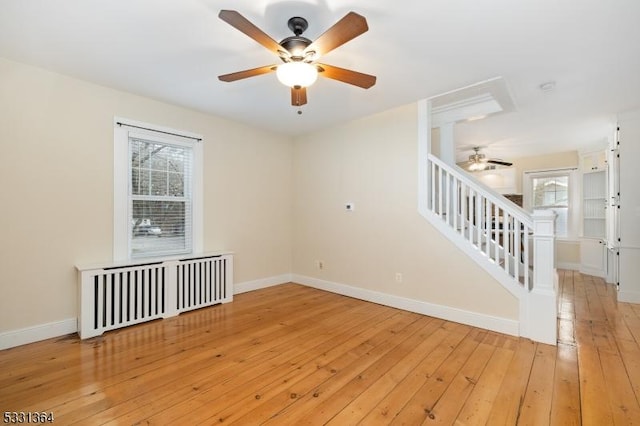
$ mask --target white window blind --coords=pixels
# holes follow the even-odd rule
[[[191,252],[192,221],[191,182],[192,175],[193,151],[189,146],[172,144],[130,136],[129,141],[130,165],[129,194],[130,254],[132,258]]]

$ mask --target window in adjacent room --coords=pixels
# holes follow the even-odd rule
[[[572,207],[576,205],[573,170],[560,170],[556,171],[536,172],[529,172],[525,173],[525,178],[523,182],[524,189],[525,207],[528,210],[551,210],[556,213],[555,230],[556,236],[564,238],[575,237],[576,233],[575,213]]]
[[[135,125],[116,120],[115,154],[116,158],[115,220],[114,257],[119,260],[148,257],[158,257],[192,253],[200,250],[201,209],[200,204],[201,180],[200,161],[200,138],[174,131],[156,130],[150,125]]]
[[[553,210],[556,214],[556,235],[567,235],[567,224],[569,204],[568,191],[568,183],[569,179],[568,175],[551,177],[534,177],[532,180],[532,205],[533,209],[542,209]]]

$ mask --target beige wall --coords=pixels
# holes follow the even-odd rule
[[[74,265],[107,261],[113,256],[113,117],[117,116],[201,134],[204,138],[204,249],[208,250],[234,250],[236,283],[284,274],[291,272],[292,170],[292,141],[286,137],[259,131],[224,119],[99,86],[32,67],[0,59],[0,197],[2,204],[0,211],[1,236],[0,255],[0,332],[63,320],[76,317],[76,279]]]
[[[417,212],[417,105],[409,105],[297,139],[294,149],[294,238],[293,267],[294,273],[325,280],[503,318],[518,319],[518,302],[492,278],[448,241]],[[354,202],[355,210],[347,213],[344,207],[347,202]],[[403,283],[395,283],[396,272],[403,273]],[[318,270],[316,260],[324,260],[324,270]]]
[[[234,250],[236,283],[294,273],[505,319],[518,319],[518,301],[425,221],[417,212],[417,106],[409,105],[294,140],[288,137],[261,131],[228,120],[89,83],[36,68],[0,59],[0,158],[2,243],[0,250],[0,333],[76,317],[76,286],[75,265],[109,261],[113,252],[113,116],[117,116],[204,135],[204,250]],[[348,213],[343,209],[346,202],[355,203],[355,211]],[[314,261],[323,260],[326,267],[320,272]],[[395,283],[395,273],[403,273],[403,283]]]
[[[579,241],[556,240],[555,248],[556,250],[556,267],[561,268],[573,269],[578,270],[581,260],[580,249],[580,245]]]

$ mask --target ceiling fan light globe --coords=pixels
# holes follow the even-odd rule
[[[471,164],[470,164],[468,168],[469,171],[481,171],[485,169],[486,167],[487,166],[483,163],[479,162],[475,162]]]
[[[306,62],[288,62],[278,66],[276,72],[277,77],[280,82],[286,86],[291,87],[310,87],[317,79],[318,75],[318,71],[316,67]]]

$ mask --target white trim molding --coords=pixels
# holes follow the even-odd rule
[[[234,294],[238,294],[270,287],[282,284],[292,282],[292,274],[283,274],[276,276],[270,277],[249,281],[234,284]]]
[[[570,262],[556,262],[556,268],[559,269],[577,271],[579,271],[580,267],[580,263]]]
[[[301,275],[293,274],[292,281],[296,283],[342,295],[391,307],[468,325],[515,336],[519,336],[519,321],[511,319],[496,317],[442,305],[438,305],[422,301],[375,291]]]
[[[129,137],[136,135],[150,138],[157,141],[188,146],[192,149],[193,155],[191,186],[191,230],[191,246],[190,253],[198,253],[203,251],[204,205],[203,190],[204,186],[203,155],[203,136],[195,133],[132,120],[114,116],[113,167],[114,188],[113,201],[114,212],[113,261],[125,261],[129,259],[129,201],[128,197],[129,189]]]
[[[638,291],[628,291],[622,290],[618,292],[618,301],[628,303],[640,304],[640,292]]]
[[[77,332],[77,318],[71,318],[63,320],[24,328],[0,333],[0,350],[6,349],[43,340],[50,339]]]

